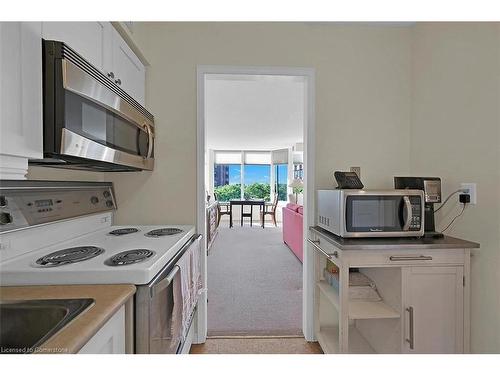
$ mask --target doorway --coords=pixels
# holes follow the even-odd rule
[[[303,163],[304,167],[300,174],[303,179],[303,247],[304,251],[302,273],[302,331],[306,339],[310,341],[314,340],[313,331],[314,324],[312,311],[313,303],[313,257],[307,250],[305,239],[308,226],[314,222],[314,70],[307,68],[246,67],[224,66],[198,66],[197,76],[198,90],[197,181],[197,231],[207,237],[207,213],[206,206],[208,190],[206,180],[206,169],[212,155],[206,151],[207,147],[207,132],[206,101],[207,77],[228,75],[269,77],[274,76],[285,78],[297,77],[304,82],[303,106],[304,110],[303,143]],[[194,342],[201,343],[205,341],[207,333],[207,294],[206,289],[200,303],[197,314],[197,336]],[[271,179],[270,186],[276,186],[274,190],[279,196],[279,181],[275,179],[283,179],[284,167],[271,167]],[[263,150],[247,150],[239,150],[242,158],[247,154],[255,160],[259,160],[262,156],[256,155]],[[207,251],[205,251],[202,268],[205,285],[207,285]],[[293,170],[288,169],[287,173],[293,176]],[[245,193],[241,188],[242,199]]]

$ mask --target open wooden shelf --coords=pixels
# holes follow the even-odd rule
[[[338,327],[321,327],[320,331],[317,334],[317,339],[325,354],[333,354],[340,353],[339,336]],[[376,353],[375,351],[366,340],[358,331],[355,326],[349,326],[348,353],[353,354],[372,354]]]
[[[400,313],[388,305],[383,301],[372,302],[368,301],[349,301],[349,319],[377,319],[400,318]],[[335,289],[323,280],[317,284],[322,293],[330,303],[334,306],[337,311],[340,311],[340,301],[339,296]]]
[[[351,301],[349,304],[349,319],[381,319],[396,318],[400,318],[400,314],[394,309],[382,301],[375,302],[359,301]]]

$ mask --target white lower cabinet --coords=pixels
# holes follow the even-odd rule
[[[403,295],[405,310],[403,324],[406,332],[403,347],[403,353],[464,353],[464,290],[463,267],[456,266],[454,267],[404,267],[403,272]]]
[[[394,250],[390,249],[372,250],[342,250],[312,234],[315,244],[308,247],[308,251],[315,251],[315,278],[316,282],[314,316],[316,338],[325,353],[380,353],[384,354],[399,353],[437,353],[441,354],[458,353],[468,353],[470,332],[469,317],[469,295],[470,249],[426,249],[422,250],[408,249]],[[374,282],[381,300],[355,300],[350,290],[349,275],[355,269],[364,274]],[[327,263],[327,254],[333,254],[328,257],[338,268],[338,288],[332,287],[324,278],[323,271]]]
[[[125,319],[125,306],[122,306],[105,324],[81,349],[77,354],[125,354],[126,352],[125,338],[126,334]]]

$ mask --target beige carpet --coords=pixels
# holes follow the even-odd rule
[[[208,256],[208,336],[271,335],[302,335],[302,264],[283,242],[281,228],[250,226],[228,228],[221,221],[221,228]]]

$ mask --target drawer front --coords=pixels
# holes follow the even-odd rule
[[[322,253],[322,251],[327,254],[331,256],[332,260],[338,260],[342,259],[343,252],[321,236],[311,231],[308,238],[313,242],[312,246],[321,248],[319,249],[315,249],[317,252]]]
[[[413,265],[417,266],[424,265],[464,265],[466,258],[466,249],[433,249],[411,250],[405,249],[357,250],[341,250],[334,245],[322,236],[313,231],[309,231],[309,238],[316,245],[327,254],[332,254],[332,259],[338,259],[352,267],[363,266],[400,266]]]
[[[404,266],[408,265],[417,266],[440,265],[463,265],[465,261],[465,251],[461,249],[421,250],[366,250],[360,251],[354,250],[349,252],[348,262],[352,267],[361,266]]]

